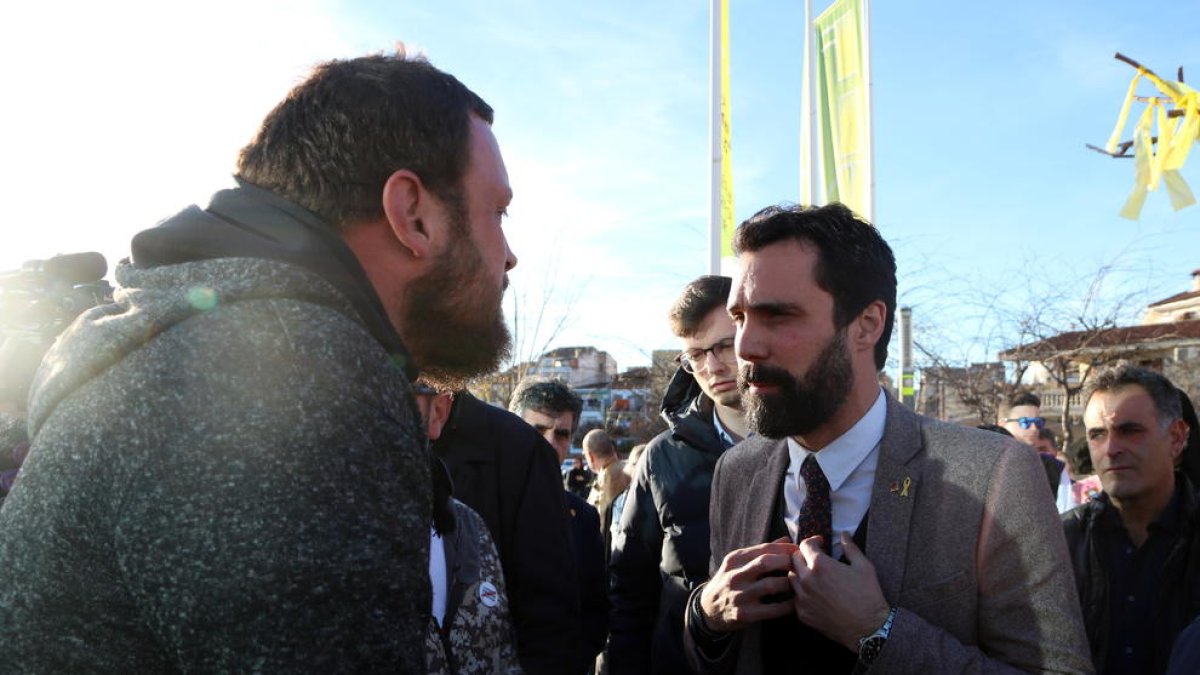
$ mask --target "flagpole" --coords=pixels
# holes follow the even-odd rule
[[[817,173],[817,137],[814,66],[815,59],[811,0],[805,0],[804,43],[803,71],[802,114],[801,135],[802,133],[801,149],[803,155],[801,159],[802,171],[806,170],[806,175],[801,177],[801,181],[807,181],[807,191],[801,186],[802,201],[809,205],[819,204]]]
[[[870,213],[866,215],[867,220],[873,224],[877,223],[876,206],[876,193],[874,151],[873,97],[872,93],[873,85],[871,69],[870,46],[870,14],[869,10],[870,0],[862,0],[863,22],[863,66],[866,71],[866,98],[868,118],[868,153],[870,204]]]
[[[711,153],[710,186],[709,273],[715,275],[720,274],[721,260],[721,181],[722,163],[721,140],[721,69],[720,65],[721,45],[721,21],[720,0],[711,0],[710,5],[710,143]]]

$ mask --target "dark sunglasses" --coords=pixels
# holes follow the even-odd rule
[[[1046,423],[1046,419],[1039,416],[1037,417],[1004,418],[1003,422],[1017,422],[1019,426],[1022,430],[1027,430],[1032,426],[1038,429],[1043,429]]]

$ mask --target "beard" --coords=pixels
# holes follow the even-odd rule
[[[760,364],[743,364],[738,373],[738,387],[742,394],[743,412],[752,431],[763,436],[774,439],[804,435],[827,423],[848,399],[852,384],[853,374],[845,340],[846,332],[844,327],[832,337],[816,358],[806,373],[798,378],[783,368]],[[748,391],[749,382],[777,385],[778,391],[767,394],[753,394]]]
[[[462,389],[471,378],[496,371],[511,352],[511,337],[503,315],[502,300],[508,277],[498,288],[489,286],[480,273],[485,264],[476,243],[467,238],[465,245],[441,255],[429,273],[411,283],[404,294],[403,339],[412,352],[423,378],[441,389]]]

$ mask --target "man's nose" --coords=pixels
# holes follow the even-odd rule
[[[739,361],[757,362],[763,360],[767,355],[767,348],[760,331],[757,326],[748,320],[742,322],[737,328],[735,336],[735,350],[736,356]]]
[[[505,262],[505,271],[507,272],[512,270],[516,266],[518,261],[517,257],[511,248],[506,236],[504,241],[505,247],[505,253],[506,257]]]

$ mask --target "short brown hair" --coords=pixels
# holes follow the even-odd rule
[[[299,204],[341,231],[354,224],[383,217],[381,194],[387,178],[397,170],[410,169],[440,199],[453,207],[461,203],[461,180],[469,160],[470,115],[474,114],[490,124],[494,116],[491,107],[454,77],[435,68],[422,57],[409,57],[403,51],[392,55],[376,55],[324,62],[267,115],[255,137],[239,154],[236,176]]]
[[[707,275],[698,278],[688,284],[671,308],[669,315],[671,330],[677,337],[686,338],[694,335],[705,318],[716,308],[724,309],[730,293],[732,282],[731,277]]]

